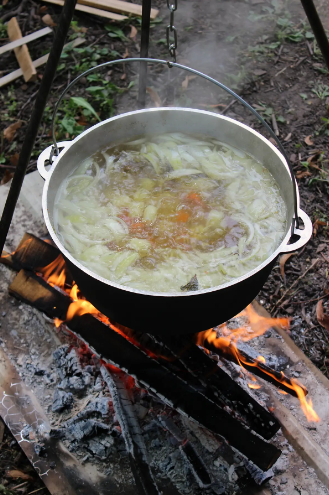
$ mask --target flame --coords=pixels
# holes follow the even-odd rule
[[[264,334],[270,327],[280,325],[288,330],[289,326],[289,318],[268,318],[260,316],[250,304],[246,309],[236,316],[245,318],[249,323],[235,329],[229,329],[226,323],[219,325],[220,337],[215,329],[210,329],[197,335],[196,343],[204,348],[206,343],[222,350],[228,354],[233,355],[242,368],[244,364],[259,368],[277,381],[294,390],[300,401],[302,410],[309,421],[316,421],[320,420],[313,408],[311,399],[306,399],[305,389],[301,383],[294,379],[287,380],[283,372],[278,376],[272,374],[269,370],[262,367],[266,362],[264,356],[259,356],[251,363],[239,351],[236,345],[237,341],[245,342]],[[55,318],[55,324],[57,328],[64,322],[69,321],[75,316],[89,313],[93,315],[129,341],[141,348],[141,344],[134,339],[133,331],[120,325],[113,324],[106,316],[101,313],[87,300],[83,297],[76,283],[71,286],[66,286],[66,270],[64,258],[60,255],[46,267],[38,270],[50,285],[59,287],[69,295],[73,302],[69,306],[65,321]],[[261,388],[254,377],[248,374],[252,382],[247,384],[252,390]],[[160,356],[143,347],[144,351],[153,358],[159,358]],[[128,388],[132,388],[132,383],[128,383]],[[162,359],[168,359],[165,355]]]
[[[233,356],[241,367],[245,365],[256,367],[286,387],[294,390],[300,402],[301,407],[308,421],[313,422],[317,422],[321,420],[314,410],[312,402],[310,398],[306,399],[306,391],[304,386],[296,379],[287,379],[282,371],[278,375],[273,373],[267,368],[263,366],[267,360],[262,356],[258,356],[257,359],[251,362],[238,349],[236,343],[239,341],[246,342],[262,335],[270,328],[279,325],[288,330],[289,328],[289,319],[285,318],[269,318],[259,315],[255,310],[251,304],[235,317],[244,317],[248,323],[235,329],[229,329],[226,323],[219,326],[216,330],[212,328],[201,333],[196,336],[196,343],[203,347],[208,346],[219,349],[225,354]],[[261,388],[253,383],[248,383],[249,388]]]

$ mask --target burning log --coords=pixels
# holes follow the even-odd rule
[[[253,430],[264,438],[269,439],[273,437],[280,427],[279,422],[243,389],[200,348],[186,338],[161,337],[162,342],[172,351],[176,358],[183,362],[189,372],[194,376],[198,377],[203,385],[208,389],[212,389],[217,397],[233,411],[236,410]],[[158,341],[160,341],[159,337],[154,337]]]
[[[205,347],[212,352],[244,368],[248,371],[274,385],[278,388],[291,395],[298,397],[298,394],[294,385],[295,380],[288,378],[283,372],[279,372],[268,366],[261,361],[250,356],[245,352],[237,348],[235,344],[231,342],[226,348],[219,348],[206,341]],[[299,384],[306,396],[308,392],[307,389],[301,384]]]
[[[159,491],[148,463],[146,447],[144,441],[141,430],[126,388],[120,377],[123,373],[118,374],[118,370],[112,373],[103,365],[101,368],[101,373],[104,380],[108,386],[111,393],[114,408],[119,421],[129,458],[131,467],[138,490],[141,495],[160,495]]]
[[[267,470],[273,465],[280,455],[280,451],[273,445],[266,442],[248,430],[228,413],[185,382],[179,377],[171,373],[154,359],[148,356],[120,334],[114,327],[105,325],[90,314],[86,314],[73,318],[69,327],[75,331],[77,337],[82,339],[97,356],[109,362],[135,378],[144,387],[159,396],[163,402],[217,434],[225,438],[238,450],[263,470]],[[101,355],[97,349],[103,350]]]
[[[162,416],[158,416],[158,420],[165,430],[169,431],[172,435],[179,443],[179,448],[189,464],[192,472],[200,488],[205,488],[209,487],[211,483],[211,479],[207,470],[202,460],[196,451],[192,443],[186,439],[184,437],[182,433],[176,424],[169,418],[164,415],[160,415]]]

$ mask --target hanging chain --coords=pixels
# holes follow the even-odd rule
[[[177,9],[178,0],[167,0],[167,5],[170,12],[170,23],[167,27],[166,29],[167,47],[173,59],[173,62],[176,62],[177,37],[177,31],[174,25],[174,14]]]

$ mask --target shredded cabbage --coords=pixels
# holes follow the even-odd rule
[[[65,179],[58,190],[54,214],[56,230],[64,245],[73,256],[92,271],[114,282],[137,289],[155,292],[178,292],[196,275],[199,289],[203,289],[223,284],[256,268],[271,255],[281,242],[286,232],[286,209],[277,184],[266,168],[246,153],[216,139],[175,133],[152,136],[152,138],[142,137],[101,150],[85,160]]]

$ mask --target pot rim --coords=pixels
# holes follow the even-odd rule
[[[255,268],[249,271],[242,276],[234,279],[221,285],[195,291],[181,292],[156,292],[136,289],[131,287],[118,284],[107,279],[97,274],[82,264],[72,256],[68,250],[61,243],[49,218],[47,202],[48,189],[53,172],[67,151],[77,142],[95,129],[110,122],[132,115],[151,112],[174,111],[205,114],[215,118],[225,120],[245,129],[256,136],[268,145],[280,159],[290,176],[292,181],[297,181],[291,175],[287,162],[281,152],[267,139],[258,132],[246,125],[229,117],[213,113],[206,110],[202,110],[190,108],[170,107],[159,107],[132,111],[112,117],[96,124],[83,132],[72,141],[69,141],[65,147],[59,154],[54,161],[49,172],[47,174],[42,197],[42,204],[44,217],[47,228],[52,239],[63,255],[67,258],[78,268],[91,277],[107,285],[124,291],[152,297],[189,297],[218,291],[233,286],[254,275],[264,268],[282,252],[284,252],[291,237],[291,232],[292,218],[287,228],[287,233],[279,246],[268,258]],[[297,206],[299,211],[299,205],[300,201],[298,187],[296,182],[297,199]],[[294,250],[293,244],[291,250]]]

